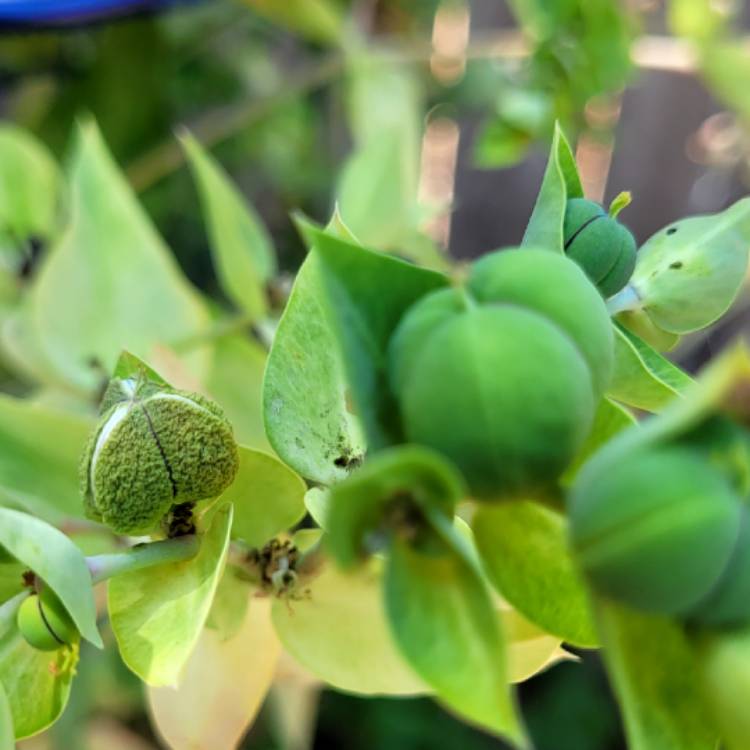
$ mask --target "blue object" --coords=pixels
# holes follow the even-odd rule
[[[76,25],[134,13],[159,9],[186,0],[0,0],[0,24],[26,27]]]

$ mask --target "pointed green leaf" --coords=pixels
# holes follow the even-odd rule
[[[300,520],[305,514],[304,496],[306,491],[306,484],[297,474],[271,455],[240,446],[239,451],[240,461],[238,473],[233,483],[223,494],[221,500],[234,503],[234,517],[231,536],[242,539],[251,547],[261,547],[277,535],[288,529]]]
[[[387,563],[384,582],[387,615],[396,641],[408,663],[435,691],[439,699],[463,717],[510,740],[517,746],[525,747],[524,733],[516,714],[512,693],[508,683],[506,647],[497,616],[481,578],[464,556],[447,546],[437,554],[424,554],[410,547],[406,540],[394,540]]]
[[[680,334],[691,332],[708,326],[726,312],[739,292],[745,278],[750,247],[750,198],[744,198],[722,212],[714,215],[688,218],[674,223],[656,233],[639,249],[637,264],[630,284],[639,299],[639,307],[647,312],[654,324],[665,331]]]
[[[676,397],[693,382],[691,378],[632,332],[615,323],[615,364],[613,378],[607,393],[609,397],[624,404],[652,412],[659,411]]]
[[[360,462],[369,443],[372,450],[391,442],[391,426],[382,421],[392,408],[385,370],[385,352],[388,341],[401,315],[418,298],[448,282],[444,276],[351,244],[323,232],[316,233],[315,246],[303,264],[274,339],[266,370],[263,401],[266,430],[271,444],[280,457],[303,476],[328,485],[346,476],[348,468]]]
[[[263,317],[267,313],[268,304],[265,285],[276,273],[276,261],[270,236],[258,216],[214,158],[207,153],[192,135],[186,133],[181,139],[200,194],[213,257],[218,277],[224,291],[231,300],[255,320]]]
[[[253,10],[271,21],[318,42],[332,43],[339,40],[343,18],[343,14],[336,4],[330,0],[286,0],[282,3],[272,0],[244,0]]]
[[[112,159],[95,125],[89,122],[78,129],[70,172],[72,219],[64,235],[40,269],[32,289],[32,314],[44,353],[61,376],[80,389],[92,390],[98,386],[100,371],[91,366],[92,359],[109,372],[123,348],[146,360],[155,343],[175,341],[196,334],[208,323],[204,304],[180,272],[174,259],[156,232]]]
[[[604,658],[614,690],[621,708],[630,750],[715,750],[717,743],[717,731],[707,713],[693,651],[682,626],[663,618],[639,614],[609,602],[599,601],[597,605],[597,617]]]
[[[2,683],[0,680],[0,750],[14,750],[15,746],[15,735],[13,725],[13,721],[10,704]]]
[[[103,646],[96,624],[96,615],[91,576],[84,557],[72,541],[57,529],[30,515],[6,508],[0,508],[0,546],[31,570],[53,590],[68,611],[82,636],[98,647]]]
[[[56,521],[66,516],[79,517],[84,516],[77,469],[93,423],[91,419],[55,409],[26,400],[0,395],[0,494],[9,493],[20,505],[50,521]]]
[[[597,643],[597,637],[590,610],[586,588],[576,568],[567,545],[567,526],[564,516],[533,501],[510,501],[480,507],[472,523],[475,539],[488,576],[502,596],[532,622],[565,641],[583,647],[594,647]]]
[[[523,246],[543,248],[564,254],[563,224],[568,198],[583,197],[583,191],[572,151],[558,123],[555,129],[548,161],[541,188],[522,241]]]
[[[158,686],[177,685],[181,671],[193,650],[208,616],[227,554],[232,520],[232,505],[226,504],[216,511],[210,527],[203,536],[199,553],[193,558],[184,562],[164,564],[114,577],[109,581],[108,604],[111,624],[123,659],[129,668],[149,685]]]
[[[313,487],[307,491],[304,500],[307,511],[319,527],[325,531],[328,531],[328,518],[330,511],[330,495],[329,491],[318,487]]]
[[[64,648],[54,652],[38,651],[26,643],[15,625],[16,612],[25,594],[0,606],[0,679],[9,703],[16,740],[40,733],[56,721],[62,713],[67,703],[77,659],[77,653]]]
[[[405,695],[425,693],[430,690],[406,664],[393,641],[384,612],[379,561],[374,561],[353,573],[343,573],[329,562],[321,574],[304,585],[308,593],[291,600],[275,599],[271,605],[274,627],[286,650],[305,668],[335,688],[360,694]]]

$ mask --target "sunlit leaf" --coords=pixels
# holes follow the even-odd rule
[[[0,680],[0,750],[14,750],[15,746],[15,737],[13,725],[13,721],[10,704],[2,683]]]
[[[289,601],[277,599],[273,601],[272,611],[274,626],[286,650],[304,667],[335,688],[362,694],[407,695],[428,692],[428,688],[406,664],[393,641],[385,616],[378,562],[373,563],[351,574],[340,572],[330,562],[322,573],[307,584],[300,597]]]
[[[153,344],[178,340],[195,334],[207,324],[207,313],[201,300],[182,275],[174,259],[144,213],[111,157],[95,125],[89,122],[79,127],[70,169],[72,219],[64,235],[40,269],[32,289],[32,313],[43,350],[57,372],[69,382],[82,389],[91,390],[98,386],[102,369],[109,371],[124,348],[147,360]]]
[[[254,319],[261,318],[267,311],[268,304],[265,286],[275,273],[276,263],[272,242],[260,219],[220,166],[191,135],[187,134],[181,138],[201,196],[206,224],[218,277],[224,291],[235,304]]]
[[[689,376],[647,344],[632,332],[615,323],[615,364],[613,378],[607,392],[609,397],[624,404],[649,411],[659,411],[676,397],[693,382]]]
[[[452,547],[424,553],[410,547],[406,541],[398,539],[391,544],[384,580],[387,615],[395,640],[409,664],[435,691],[439,699],[463,717],[510,740],[517,746],[525,747],[524,733],[517,717],[507,675],[507,650],[499,621],[484,584],[472,565]]]
[[[178,684],[181,671],[193,650],[208,616],[227,553],[232,519],[232,506],[227,504],[216,511],[210,527],[204,534],[198,555],[187,561],[160,565],[114,577],[109,581],[108,606],[111,623],[124,663],[147,684],[158,687]]]
[[[253,587],[248,581],[237,575],[238,571],[234,566],[228,564],[219,582],[207,621],[205,626],[216,632],[220,640],[226,640],[234,637],[241,627],[245,617]]]
[[[240,446],[239,452],[240,464],[238,473],[233,483],[222,495],[222,500],[234,503],[234,516],[232,535],[242,539],[252,547],[261,547],[278,534],[295,524],[305,513],[304,498],[306,486],[303,480],[289,468],[271,455]]]
[[[304,262],[276,334],[268,362],[264,384],[264,417],[269,440],[280,457],[303,476],[328,485],[346,476],[349,468],[361,461],[369,442],[371,450],[389,443],[391,426],[382,422],[391,401],[386,381],[384,352],[391,334],[405,309],[418,298],[448,281],[441,275],[368,250],[319,231],[314,248]],[[388,287],[388,295],[381,294]]]
[[[548,163],[538,197],[522,241],[523,246],[544,248],[560,253],[564,252],[563,223],[568,198],[583,197],[583,191],[572,151],[559,125],[556,125],[553,138]]]
[[[271,684],[280,648],[271,624],[268,600],[254,599],[240,629],[230,640],[222,640],[213,630],[204,630],[193,653],[184,668],[182,679],[178,688],[162,687],[148,689],[149,709],[156,728],[168,746],[174,750],[234,750],[259,710]]]
[[[82,553],[65,534],[37,518],[11,509],[0,507],[0,546],[31,570],[55,592],[71,616],[82,636],[98,647],[103,646],[97,627],[91,576]]]
[[[0,497],[3,489],[12,493],[25,507],[51,520],[55,520],[64,516],[84,516],[79,484],[78,466],[90,431],[93,425],[92,419],[13,397],[0,395]]]
[[[707,714],[693,651],[682,627],[664,618],[636,613],[609,602],[598,602],[597,617],[604,658],[614,690],[621,708],[630,750],[716,750],[718,733]]]
[[[597,637],[591,616],[586,589],[578,573],[568,548],[565,518],[560,514],[533,501],[510,501],[480,507],[472,523],[476,543],[490,579],[504,598],[532,622],[569,643],[588,647],[596,645]]]

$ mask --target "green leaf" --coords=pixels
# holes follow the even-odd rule
[[[387,614],[395,639],[405,658],[418,675],[434,689],[439,699],[463,717],[504,737],[520,747],[526,746],[523,730],[516,715],[512,694],[508,684],[506,647],[497,616],[483,582],[471,564],[454,548],[446,545],[440,554],[423,554],[409,546],[405,540],[394,540],[386,567],[384,584]]]
[[[5,494],[27,509],[52,521],[60,521],[64,516],[83,517],[83,506],[79,485],[78,466],[94,421],[88,418],[8,396],[0,395],[0,498]]]
[[[428,688],[406,664],[393,641],[385,615],[381,588],[380,561],[375,560],[351,573],[343,573],[329,562],[321,574],[304,586],[309,592],[296,600],[273,599],[272,610],[274,627],[286,650],[306,669],[337,689],[367,695],[409,695],[429,692]]]
[[[244,0],[253,10],[271,21],[318,42],[333,43],[339,41],[343,20],[343,14],[336,4],[330,0],[286,0],[282,3],[272,0]]]
[[[125,349],[147,360],[151,349],[158,342],[171,342],[194,335],[207,325],[208,319],[204,304],[182,275],[174,259],[154,229],[108,152],[99,132],[92,122],[79,127],[70,169],[72,220],[61,240],[40,269],[31,291],[31,328],[35,331],[44,354],[60,376],[80,389],[90,391],[99,386],[100,370],[91,366],[92,359],[107,371],[111,370],[121,351]],[[196,368],[204,363],[195,356],[191,361]]]
[[[737,202],[723,212],[710,216],[693,217],[676,222],[656,233],[640,248],[635,270],[629,284],[637,295],[639,308],[645,310],[655,325],[667,332],[682,334],[701,329],[711,324],[726,312],[739,292],[745,278],[750,247],[750,197]]]
[[[13,721],[10,704],[4,688],[2,682],[0,682],[0,750],[15,750],[15,736],[13,726]]]
[[[245,618],[251,595],[252,585],[241,577],[241,571],[237,568],[228,564],[219,582],[208,618],[206,623],[206,627],[216,631],[220,640],[226,640],[234,637],[241,627]]]
[[[276,274],[276,261],[271,239],[260,219],[215,159],[209,155],[192,135],[186,133],[181,139],[200,194],[212,252],[219,280],[224,291],[231,300],[254,320],[260,319],[267,313],[268,303],[265,285]]]
[[[328,518],[330,511],[330,495],[329,491],[318,487],[313,487],[307,491],[304,500],[307,511],[319,527],[325,531],[328,531]]]
[[[195,646],[208,616],[227,553],[232,522],[232,505],[226,504],[216,511],[210,527],[204,534],[199,553],[193,558],[184,562],[164,564],[114,577],[109,581],[108,604],[111,624],[123,659],[127,666],[147,684],[155,686],[177,685],[182,670]]]
[[[385,352],[390,335],[407,308],[422,295],[447,283],[444,276],[351,244],[322,232],[317,232],[315,245],[299,272],[269,356],[264,383],[263,405],[267,436],[277,454],[303,476],[326,485],[346,477],[348,468],[360,462],[367,447],[374,450],[392,441],[392,426],[382,421],[393,409],[385,371]]]
[[[398,530],[398,524],[404,522],[401,516],[412,512],[408,504],[412,503],[425,514],[432,507],[449,518],[453,518],[455,505],[466,495],[462,478],[455,468],[439,454],[420,446],[405,445],[386,450],[369,460],[346,480],[330,489],[330,503],[326,519],[328,530],[328,547],[341,567],[352,567],[378,550],[367,547],[371,544],[381,544],[386,540],[381,537]],[[389,516],[394,514],[395,529],[389,528]]]
[[[682,627],[666,619],[634,612],[609,602],[599,601],[597,607],[597,617],[605,661],[614,690],[621,708],[630,750],[716,750],[717,732],[707,714],[693,651]]]
[[[750,718],[746,706],[746,698],[750,689],[750,632],[746,627],[735,630],[700,633],[697,638],[697,659],[702,677],[704,694],[721,731],[723,742],[728,750],[745,750],[750,744]]]
[[[589,606],[587,591],[569,551],[567,540],[567,525],[564,516],[533,501],[510,501],[480,507],[472,523],[476,544],[490,580],[504,598],[532,622],[565,641],[583,647],[597,646],[597,637]]]
[[[0,126],[0,271],[7,263],[22,259],[23,252],[28,252],[24,245],[30,237],[46,241],[52,237],[59,218],[62,182],[58,167],[52,155],[43,144],[27,132],[13,125],[5,123]]]
[[[568,199],[583,196],[583,191],[572,151],[558,123],[555,129],[548,161],[541,188],[522,241],[523,246],[542,248],[564,253],[563,223]]]
[[[233,750],[241,744],[242,738],[261,707],[272,682],[280,650],[278,641],[272,629],[267,601],[254,599],[238,631],[230,640],[223,640],[212,630],[204,630],[184,670],[184,676],[178,688],[162,687],[148,689],[149,708],[157,729],[167,746],[173,748],[209,748],[213,750]]]
[[[676,397],[693,382],[691,378],[632,332],[615,323],[615,364],[613,378],[607,393],[609,397],[624,404],[652,412],[659,411]]]
[[[96,615],[91,576],[82,553],[65,534],[37,518],[8,508],[0,508],[0,546],[31,570],[53,590],[68,611],[82,636],[100,649],[103,645],[96,624]]]
[[[9,706],[16,739],[21,739],[40,733],[56,721],[62,713],[67,703],[77,660],[77,650],[61,649],[54,652],[38,651],[26,643],[15,625],[15,615],[23,595],[0,606],[0,693],[3,687]],[[0,714],[0,737],[5,728]]]
[[[270,448],[264,431],[262,409],[262,386],[267,354],[261,346],[248,337],[234,334],[219,337],[213,342],[210,355],[211,362],[203,384],[211,396],[220,404],[233,427],[237,441],[254,448],[265,450]]]
[[[240,538],[253,547],[261,547],[277,535],[291,527],[305,515],[304,496],[307,488],[303,480],[295,473],[277,459],[267,454],[240,446],[239,451],[240,461],[238,473],[233,483],[223,494],[221,500],[234,503],[234,518],[231,536]]]

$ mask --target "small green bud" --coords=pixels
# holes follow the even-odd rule
[[[565,252],[573,260],[580,265],[605,298],[611,297],[626,285],[633,273],[636,262],[636,243],[628,229],[611,216],[597,203],[581,198],[572,198],[567,203],[563,232]]]
[[[18,611],[17,618],[17,623],[20,633],[29,644],[36,649],[43,651],[54,651],[66,646],[70,646],[78,641],[79,635],[76,627],[67,611],[58,598],[49,588],[44,588],[40,594],[33,594],[23,601]]]
[[[174,506],[216,497],[232,483],[238,468],[238,449],[229,423],[218,405],[198,394],[179,391],[148,379],[134,377],[113,379],[102,402],[104,413],[90,440],[81,464],[81,481],[87,515],[104,523],[118,533],[136,535],[153,532]]]
[[[584,473],[573,491],[570,502],[571,539],[579,563],[598,591],[642,610],[689,618],[696,612],[703,612],[707,602],[712,601],[733,557],[743,512],[740,498],[723,472],[709,461],[700,449],[683,445],[641,446],[615,461],[603,462]]]

